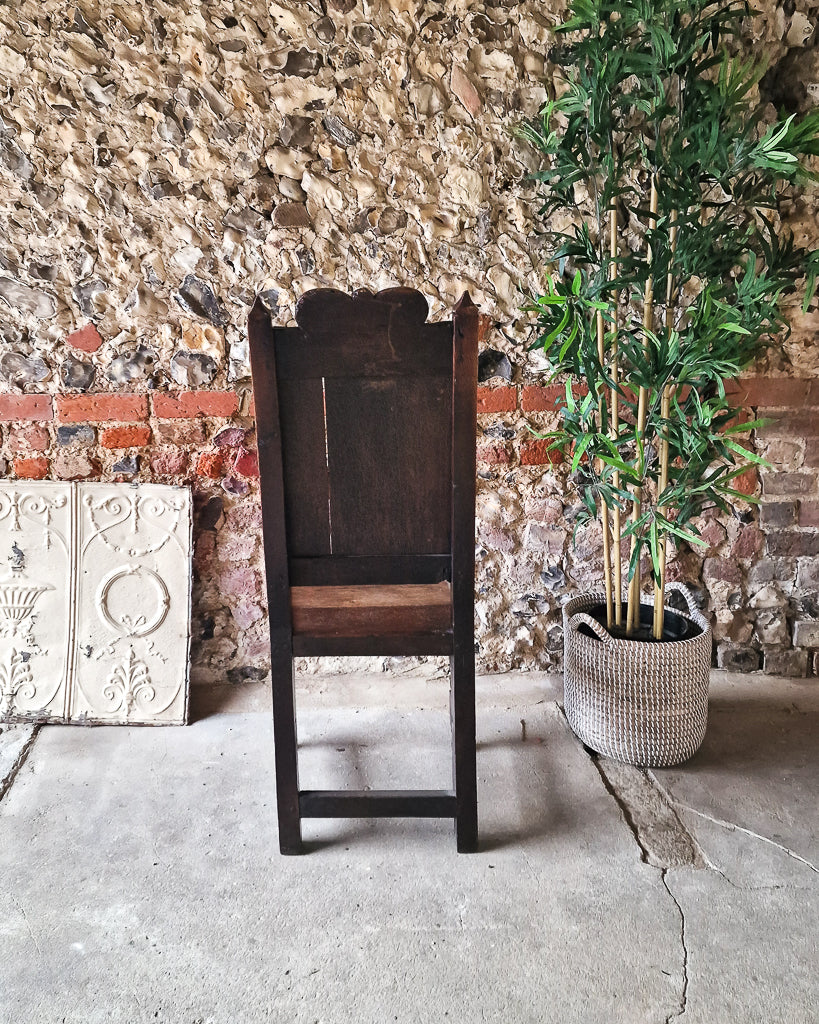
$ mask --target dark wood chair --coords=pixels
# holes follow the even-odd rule
[[[376,294],[319,289],[306,293],[297,304],[295,328],[276,328],[259,298],[249,316],[249,338],[257,423],[270,632],[280,850],[285,854],[301,853],[301,818],[394,817],[451,817],[455,820],[458,851],[473,852],[477,845],[474,668],[474,558],[476,394],[478,311],[466,293],[456,307],[453,321],[427,324],[427,299],[412,289],[394,288]],[[299,789],[292,658],[307,655],[450,655],[454,787],[440,791],[308,791]]]

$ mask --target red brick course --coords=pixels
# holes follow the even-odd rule
[[[138,422],[148,418],[148,399],[146,395],[112,394],[93,394],[76,396],[62,395],[57,397],[57,413],[59,420],[66,423],[96,422],[116,422],[127,423]]]
[[[819,528],[819,501],[812,500],[810,501],[802,501],[799,506],[798,521],[800,527]]]
[[[514,412],[517,408],[517,388],[513,386],[503,386],[494,388],[479,386],[477,396],[477,411],[479,415],[504,412]]]
[[[726,384],[726,391],[737,404],[763,409],[780,409],[796,410],[819,407],[819,378],[802,379],[796,378],[751,377]]]
[[[188,390],[141,394],[122,388],[108,394],[0,394],[1,453],[11,475],[24,479],[117,479],[112,467],[125,448],[138,455],[138,479],[191,484],[196,494],[225,504],[224,528],[216,532],[197,526],[197,568],[214,574],[224,562],[243,562],[252,555],[259,527],[249,528],[236,516],[259,512],[254,493],[259,466],[252,420],[245,417],[246,400],[232,391]],[[719,518],[704,527],[711,544],[705,564],[698,548],[670,566],[669,578],[695,579],[702,573],[706,588],[714,592],[714,581],[725,580],[748,596],[748,588],[763,579],[759,568],[772,564],[773,579],[793,579],[819,558],[819,380],[748,377],[730,391],[734,403],[772,421],[756,435],[765,439],[757,449],[774,463],[772,470],[749,468],[733,484],[742,494],[766,493],[763,510],[741,525]],[[477,454],[482,476],[505,477],[513,466],[541,468],[523,475],[536,478],[564,461],[560,452],[547,450],[551,442],[531,436],[522,425],[509,438],[499,429],[484,434],[478,426]],[[565,393],[564,383],[537,383],[519,387],[501,381],[499,386],[479,385],[477,397],[478,416],[529,416],[540,432],[546,431]],[[223,577],[224,592],[235,598],[231,611],[241,630],[255,623],[261,614],[258,571],[244,567]],[[525,506],[524,522],[548,525],[562,521],[562,501],[555,500],[555,509],[539,510],[530,502]],[[537,535],[514,526],[506,540],[493,538],[493,544],[512,554]],[[786,504],[794,510],[788,521],[775,521],[775,508]],[[103,342],[91,324],[82,329],[96,348]],[[744,644],[746,640],[725,630],[720,635]],[[765,663],[777,652],[766,648]],[[84,432],[69,444],[72,431]],[[496,421],[481,419],[483,428]],[[46,386],[60,386],[56,377]],[[250,417],[255,412],[250,394]],[[47,426],[57,416],[54,430]],[[574,393],[586,393],[580,384]]]
[[[521,389],[521,408],[523,412],[530,413],[555,411],[558,407],[558,403],[565,405],[565,383],[555,383],[547,385],[534,385],[526,386]],[[588,394],[588,388],[583,384],[574,386],[573,391],[575,398],[579,398]]]
[[[799,408],[807,399],[809,382],[803,379],[754,377],[726,383],[726,392],[735,404],[757,408],[776,408],[780,407]]]
[[[778,411],[767,417],[771,421],[759,429],[759,435],[765,438],[770,437],[819,438],[819,412],[811,409],[801,408]]]
[[[17,476],[22,479],[40,480],[45,478],[48,474],[49,470],[49,460],[44,457],[37,457],[33,458],[15,458],[13,462],[14,470]]]
[[[110,427],[103,430],[100,439],[101,445],[106,448],[115,449],[144,446],[150,442],[151,436],[151,428],[147,425],[127,425]]]
[[[553,411],[556,407],[556,400],[561,396],[565,395],[565,386],[560,384],[553,384],[544,386],[526,386],[521,389],[521,409],[525,412]]]
[[[218,417],[228,417],[236,413],[238,402],[237,396],[235,392],[202,391],[155,393],[152,398],[154,416],[167,419],[180,418],[191,418],[199,416]]]
[[[816,473],[794,472],[777,472],[765,471],[763,475],[763,490],[765,494],[774,495],[797,495],[810,493],[816,490],[817,477]]]
[[[809,557],[815,557],[819,555],[819,533],[813,532],[780,531],[767,537],[766,545],[768,554],[774,556]]]
[[[804,466],[814,468],[819,467],[819,438],[807,439],[805,443],[805,447]]]
[[[53,409],[51,396],[42,394],[25,395],[21,394],[5,394],[0,396],[0,420],[5,422],[22,420],[45,421],[53,419]]]
[[[548,450],[551,442],[547,440],[537,439],[539,440],[529,440],[522,442],[520,450],[520,459],[521,465],[555,465],[561,463],[563,459],[562,454],[556,450]]]

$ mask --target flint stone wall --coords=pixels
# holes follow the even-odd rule
[[[561,655],[560,605],[569,593],[599,584],[599,539],[592,529],[569,544],[577,502],[566,471],[526,429],[554,423],[555,390],[538,381],[538,359],[526,352],[532,325],[520,312],[521,290],[537,286],[540,270],[526,153],[508,134],[513,119],[537,111],[558,68],[548,60],[562,9],[556,4],[326,0],[183,4],[24,2],[0,7],[0,470],[10,478],[191,482],[196,500],[193,660],[196,681],[261,680],[268,670],[253,410],[244,325],[254,295],[261,292],[279,324],[291,323],[296,299],[306,288],[416,286],[429,297],[433,318],[444,318],[465,288],[486,315],[478,436],[477,633],[481,670],[558,667]],[[747,408],[773,411],[773,423],[753,440],[774,468],[745,478],[747,493],[761,493],[762,508],[702,522],[707,553],[678,552],[670,574],[691,581],[714,618],[721,666],[800,674],[818,671],[819,563],[819,314],[792,312],[793,332],[755,372],[744,393]],[[789,0],[780,6],[767,2],[748,30],[748,44],[766,50],[771,67],[760,87],[769,109],[804,110],[819,101],[817,3]],[[782,212],[801,238],[817,238],[817,199],[797,195]]]

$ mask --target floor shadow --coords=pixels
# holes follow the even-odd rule
[[[705,738],[698,752],[680,768],[692,773],[715,771],[761,778],[780,776],[786,771],[817,763],[817,741],[819,737],[819,708],[806,709],[795,703],[786,707],[780,702],[713,699],[709,707],[709,718]]]
[[[192,725],[228,710],[230,694],[222,692],[223,688],[197,687],[191,687],[189,697],[188,724]]]
[[[489,852],[576,832],[578,824],[578,805],[576,781],[577,758],[572,749],[574,744],[580,745],[560,716],[550,714],[532,721],[518,722],[511,718],[505,732],[492,737],[483,737],[478,744],[479,796],[481,852]]]
[[[478,779],[479,853],[485,854],[554,836],[563,836],[577,828],[577,801],[573,797],[573,780],[567,773],[567,760],[577,761],[568,754],[566,743],[576,743],[564,722],[550,716],[524,728],[513,717],[497,735],[483,736],[477,744]],[[432,742],[425,738],[424,748],[403,745],[405,738],[397,734],[384,748],[378,737],[362,739],[362,729],[341,729],[305,736],[298,743],[304,757],[301,782],[304,788],[375,789],[449,788],[449,739],[442,729]],[[311,837],[307,823],[306,852],[341,846],[358,846],[376,834],[383,840],[440,843],[442,828],[450,833],[455,826],[447,819],[413,819],[426,824],[413,826],[412,819],[386,818],[325,821],[320,828],[328,831],[319,838]],[[383,772],[387,758],[393,766],[385,779]],[[412,769],[412,758],[420,758]]]
[[[265,713],[273,719],[269,693],[267,688],[254,683],[218,686],[191,686],[189,695],[188,724],[192,725],[214,716],[225,713]]]

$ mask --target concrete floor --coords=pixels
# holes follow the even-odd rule
[[[7,779],[0,807],[0,1023],[5,1024],[263,1024],[326,1024],[460,1022],[595,1024],[778,1024],[819,1022],[819,837],[818,682],[715,676],[709,733],[701,752],[684,768],[645,773],[591,757],[572,736],[559,709],[559,683],[540,676],[497,677],[480,681],[478,729],[482,853],[458,857],[449,822],[307,822],[312,852],[298,859],[277,855],[271,729],[265,691],[252,687],[197,694],[195,725],[179,729],[43,727],[34,737],[20,727],[0,732],[0,778]],[[304,786],[434,786],[448,784],[447,720],[440,681],[307,679],[300,718]],[[368,711],[350,710],[358,700],[370,702]]]

